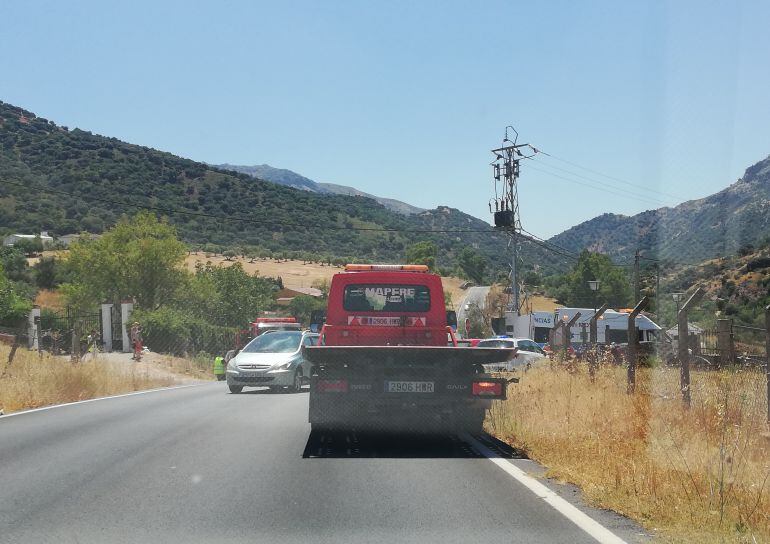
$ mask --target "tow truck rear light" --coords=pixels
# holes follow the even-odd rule
[[[334,393],[348,393],[348,381],[344,379],[336,380],[328,380],[320,379],[317,383],[317,392]]]
[[[397,271],[423,272],[428,272],[429,270],[428,266],[424,265],[406,265],[370,264],[347,264],[345,267],[345,271]]]
[[[502,396],[503,390],[503,384],[500,382],[478,381],[480,382],[472,382],[472,394],[475,396],[486,396],[497,397]]]

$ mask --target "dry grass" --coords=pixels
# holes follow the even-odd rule
[[[7,413],[20,410],[105,396],[172,385],[175,378],[139,370],[98,359],[72,365],[67,359],[45,355],[40,359],[37,353],[19,349],[11,365],[7,366],[9,346],[0,346],[0,407]]]
[[[64,309],[66,306],[62,292],[42,289],[37,293],[34,304],[42,308],[58,311]]]
[[[770,542],[770,435],[765,421],[766,401],[764,374],[756,371],[692,372],[692,408],[688,411],[682,407],[678,386],[679,369],[639,369],[636,395],[626,395],[625,369],[607,365],[601,367],[592,385],[584,369],[553,364],[526,372],[519,384],[510,386],[508,399],[493,406],[487,421],[488,431],[526,451],[531,457],[548,467],[550,476],[579,485],[592,503],[624,514],[639,521],[668,540],[682,542]]]

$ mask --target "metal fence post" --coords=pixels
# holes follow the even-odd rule
[[[689,338],[688,313],[689,309],[696,304],[705,293],[699,286],[693,294],[682,307],[677,315],[678,327],[678,356],[680,364],[680,389],[681,389],[685,406],[689,408],[691,404],[690,377],[689,356]]]
[[[734,363],[734,346],[732,340],[732,319],[717,319],[717,348],[719,353],[719,357],[720,366],[725,366]]]
[[[565,323],[564,324],[564,335],[563,342],[564,340],[563,348],[566,356],[568,355],[569,349],[571,342],[571,329],[581,316],[581,312],[576,312],[572,319]]]
[[[627,393],[630,394],[634,393],[636,384],[636,374],[638,343],[638,334],[635,321],[637,317],[649,302],[649,298],[645,295],[634,308],[628,316],[628,358],[627,381]]]
[[[765,364],[767,391],[766,401],[767,399],[767,421],[770,425],[770,304],[765,309],[765,347],[766,351]]]
[[[598,327],[598,320],[604,313],[608,309],[608,305],[605,303],[597,310],[591,318],[589,324],[589,341],[592,345],[597,343]],[[605,343],[608,343],[606,337],[605,339]]]

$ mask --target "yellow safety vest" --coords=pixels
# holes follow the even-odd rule
[[[220,375],[225,374],[224,358],[218,355],[214,360],[213,371],[215,375]]]

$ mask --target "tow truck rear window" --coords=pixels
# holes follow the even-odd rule
[[[369,284],[355,284],[346,286],[344,293],[343,307],[346,311],[389,312],[427,312],[430,308],[430,291],[427,286],[417,285]]]

